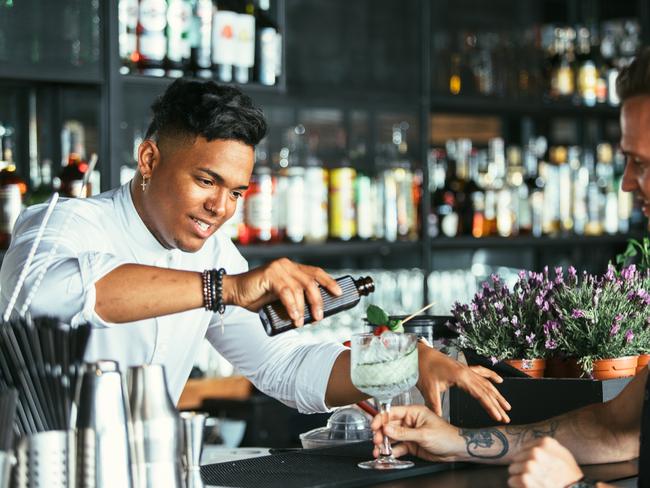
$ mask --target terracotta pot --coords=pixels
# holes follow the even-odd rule
[[[593,378],[601,380],[631,376],[635,375],[637,366],[638,356],[627,356],[625,357],[596,360],[595,359],[592,374]]]
[[[576,358],[550,358],[546,360],[546,367],[543,375],[548,378],[578,378],[583,377],[584,373],[578,364]]]
[[[647,367],[647,366],[650,361],[650,354],[641,354],[638,356],[638,360],[636,369],[636,373],[638,373]]]
[[[511,360],[505,360],[504,362],[534,378],[540,378],[544,376],[544,371],[546,364],[546,360],[542,359],[515,359]]]

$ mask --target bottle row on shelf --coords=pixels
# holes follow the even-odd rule
[[[468,235],[475,237],[529,235],[535,236],[572,234],[581,235],[594,235],[626,233],[632,228],[642,228],[643,218],[639,209],[635,208],[632,195],[621,190],[621,180],[626,160],[621,151],[604,142],[597,145],[595,149],[572,146],[556,146],[548,148],[545,137],[532,138],[523,148],[513,145],[506,148],[501,138],[490,139],[488,148],[477,149],[469,139],[449,140],[444,148],[432,148],[429,161],[431,210],[426,227],[430,237]]]
[[[179,77],[185,75],[207,78],[213,78],[226,83],[234,81],[242,84],[254,82],[269,86],[275,85],[282,71],[282,40],[280,30],[270,14],[270,0],[119,0],[119,51],[122,62],[121,73],[137,73],[146,75]]]
[[[405,164],[387,168],[374,177],[359,172],[343,160],[339,166],[327,169],[313,157],[303,166],[293,166],[273,171],[269,166],[257,163],[249,188],[238,205],[238,212],[223,226],[232,239],[244,245],[252,243],[302,242],[319,243],[331,239],[346,241],[353,239],[383,239],[389,242],[400,240],[417,240],[421,175]]]
[[[575,26],[549,24],[503,30],[466,30],[454,33],[441,29],[433,34],[433,56],[439,68],[433,76],[434,93],[457,95],[478,95],[537,100],[543,97],[550,100],[567,100],[577,105],[593,106],[597,104],[619,105],[615,84],[619,70],[630,62],[641,43],[641,29],[637,19],[621,19]]]

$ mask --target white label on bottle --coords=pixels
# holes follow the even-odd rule
[[[135,34],[137,26],[138,16],[138,0],[120,0],[119,7],[119,54],[122,59],[127,59],[136,50],[137,44],[137,38]]]
[[[141,56],[146,59],[157,60],[163,61],[161,60],[165,57],[166,49],[166,40],[163,32],[152,32],[150,33],[142,33],[139,40],[139,49]]]
[[[305,186],[309,189],[305,193],[304,205],[305,211],[305,239],[312,241],[321,241],[327,239],[328,229],[328,191],[326,171],[322,168],[318,167],[306,168],[305,177]]]
[[[248,14],[237,14],[235,24],[235,57],[234,64],[241,67],[248,68],[252,68],[254,64],[255,46],[255,20],[253,16]]]
[[[216,10],[213,19],[212,48],[212,60],[214,64],[230,65],[234,64],[235,50],[235,42],[234,31],[237,14],[235,12],[223,10]]]
[[[275,47],[276,51],[275,60],[275,71],[276,77],[280,77],[282,73],[282,37],[280,33],[277,33],[275,37]]]
[[[196,9],[196,14],[199,19],[200,31],[198,43],[198,48],[197,61],[200,68],[209,68],[211,64],[212,25],[213,14],[214,8],[211,0],[199,0]]]
[[[286,207],[286,234],[289,240],[293,242],[301,242],[305,235],[305,211],[304,206],[296,203],[304,201],[305,196],[305,180],[303,174],[289,176],[289,183],[285,197]]]
[[[440,224],[442,232],[445,236],[450,237],[456,237],[458,230],[459,216],[454,212],[448,214],[443,217]]]
[[[184,59],[188,59],[190,55],[190,44],[189,39],[190,23],[192,18],[191,5],[184,0],[172,0],[169,4],[167,12],[167,24],[168,28],[167,37],[167,56],[171,61],[180,62]]]
[[[164,31],[167,22],[166,17],[167,5],[165,0],[140,0],[139,16],[139,20],[142,27],[145,31]]]
[[[260,56],[258,60],[259,66],[259,80],[262,85],[273,86],[276,82],[276,62],[277,50],[276,45],[277,31],[273,28],[270,27],[260,30]]]

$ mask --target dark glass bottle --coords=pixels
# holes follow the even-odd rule
[[[366,296],[375,290],[375,284],[371,277],[362,277],[355,280],[351,276],[347,275],[336,279],[343,293],[338,297],[330,294],[324,288],[320,287],[320,292],[323,303],[323,314],[324,318],[353,307],[358,304],[362,296]],[[280,300],[265,305],[259,313],[260,318],[267,334],[271,336],[296,328]],[[304,309],[304,324],[306,325],[314,321],[307,303]]]

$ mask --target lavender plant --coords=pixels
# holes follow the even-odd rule
[[[624,268],[619,275],[611,265],[602,277],[584,273],[579,279],[573,267],[569,269],[569,275],[566,282],[558,280],[558,285],[553,289],[551,319],[543,325],[547,343],[552,345],[565,356],[578,358],[578,363],[586,373],[591,373],[595,360],[620,357],[638,354],[640,350],[650,346],[650,333],[647,320],[647,308],[650,303],[650,295],[644,285],[647,280],[647,273],[642,277],[633,265]]]
[[[551,293],[558,284],[550,279],[546,268],[543,273],[521,271],[512,290],[507,287],[496,274],[491,276],[491,284],[486,281],[469,306],[456,303],[452,309],[455,327],[459,335],[458,345],[462,348],[471,348],[478,353],[491,359],[493,363],[505,359],[532,359],[545,357],[548,349],[556,348],[556,343],[549,342],[544,333],[544,324],[551,318],[550,314],[553,302]]]

